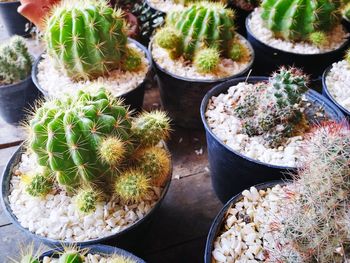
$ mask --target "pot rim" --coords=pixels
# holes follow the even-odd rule
[[[161,71],[161,72],[174,78],[180,80],[193,83],[207,83],[224,82],[226,81],[245,74],[246,73],[252,68],[255,58],[255,52],[250,42],[244,37],[240,34],[236,32],[235,31],[235,35],[239,37],[241,40],[245,40],[247,45],[246,46],[250,51],[251,55],[251,59],[250,61],[244,69],[237,73],[230,76],[221,78],[213,79],[196,79],[179,76],[165,69],[158,64],[153,58],[152,51],[153,47],[154,37],[150,42],[148,48],[150,54],[152,58],[152,63],[155,68]]]
[[[327,76],[331,69],[332,69],[333,65],[333,64],[326,68],[322,75],[322,86],[323,90],[329,99],[340,109],[348,115],[350,116],[350,110],[347,109],[338,102],[337,101],[331,94],[329,91],[326,81]]]
[[[148,213],[144,217],[140,219],[130,226],[119,232],[106,236],[98,238],[88,240],[84,241],[76,241],[58,240],[42,236],[30,231],[26,228],[21,225],[16,216],[13,212],[8,201],[9,193],[8,189],[12,175],[13,168],[19,163],[21,156],[25,149],[25,144],[24,141],[12,155],[6,164],[1,176],[0,180],[1,184],[0,191],[0,201],[5,213],[14,225],[20,229],[33,238],[37,239],[50,246],[59,247],[72,245],[83,246],[91,245],[104,242],[108,240],[116,238],[121,237],[129,232],[133,230],[146,221],[156,212],[164,200],[167,193],[169,189],[172,179],[173,167],[173,163],[171,159],[171,169],[169,173],[169,177],[167,182],[163,189],[160,197],[156,203]],[[167,145],[162,141],[164,147],[168,149]],[[8,185],[5,181],[5,178],[7,178],[10,177],[8,180]],[[7,200],[5,203],[5,199]]]
[[[14,3],[18,3],[17,4],[21,2],[18,0],[13,0],[15,1],[4,2],[0,2],[0,5],[13,5]]]
[[[338,52],[338,51],[346,48],[350,41],[349,37],[350,36],[346,37],[346,41],[342,43],[339,47],[333,50],[327,51],[321,53],[307,54],[304,53],[304,54],[288,51],[283,50],[269,45],[263,42],[255,36],[249,26],[249,20],[251,19],[252,13],[255,11],[253,11],[246,17],[245,24],[247,34],[254,38],[254,40],[258,42],[258,43],[276,51],[284,53],[288,55],[296,55],[302,57],[304,57],[306,59],[309,57],[321,55],[330,55],[333,53]],[[345,30],[343,31],[347,32],[347,30]],[[344,29],[344,26],[342,26],[343,28]]]
[[[20,81],[13,84],[1,85],[0,86],[0,93],[2,88],[3,89],[12,88],[18,85],[20,85],[28,81],[32,78],[31,73],[29,73],[29,74],[25,79],[21,80]]]
[[[292,167],[280,165],[271,164],[260,161],[247,156],[223,143],[221,139],[215,134],[209,126],[205,115],[208,103],[211,97],[224,93],[232,86],[242,82],[254,83],[262,81],[267,81],[269,77],[259,76],[249,76],[248,78],[244,77],[236,78],[217,85],[207,92],[203,99],[201,103],[200,110],[201,119],[206,132],[210,134],[219,144],[232,154],[240,157],[247,161],[252,162],[259,165],[271,168],[281,170],[295,170],[297,167]],[[323,105],[327,105],[327,107],[332,109],[339,114],[342,119],[345,119],[345,115],[329,100],[314,90],[308,89],[306,93],[308,97],[315,98],[319,100],[317,101],[322,101]]]
[[[237,203],[243,197],[242,194],[243,191],[235,195],[228,201],[224,205],[219,212],[215,217],[210,227],[209,233],[208,233],[205,247],[204,260],[205,263],[211,263],[212,261],[212,257],[213,245],[214,241],[222,227],[222,224],[225,218],[227,210],[235,203]],[[280,179],[282,180],[277,180],[266,182],[260,184],[254,185],[254,186],[258,191],[264,189],[271,188],[279,184],[282,186],[286,185],[292,182],[292,180],[288,180]]]
[[[118,96],[119,97],[123,96],[127,96],[129,95],[136,90],[141,88],[143,83],[147,81],[147,77],[153,66],[152,64],[153,62],[152,58],[147,48],[137,41],[131,38],[128,38],[128,42],[135,44],[137,47],[141,49],[149,63],[147,72],[144,78],[143,82],[142,82],[137,86],[133,89],[129,91]],[[48,93],[48,91],[44,89],[43,88],[40,84],[37,76],[38,74],[38,66],[42,59],[43,59],[43,55],[47,52],[43,51],[37,58],[33,64],[31,72],[31,76],[33,80],[33,82],[37,88],[44,96],[48,98],[51,97]]]

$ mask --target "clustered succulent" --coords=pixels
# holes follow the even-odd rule
[[[250,136],[262,135],[266,144],[270,147],[277,147],[284,143],[287,138],[303,131],[307,126],[306,121],[301,106],[302,96],[307,89],[308,79],[301,71],[295,68],[286,68],[282,67],[270,77],[267,82],[261,82],[246,89],[239,99],[235,107],[235,115],[242,120],[242,129],[244,133]]]
[[[162,48],[167,50],[171,59],[176,59],[183,55],[185,60],[192,61],[198,71],[206,73],[211,72],[215,72],[220,61],[220,57],[230,58],[233,60],[238,61],[246,59],[248,53],[247,48],[238,41],[235,36],[234,13],[231,9],[227,9],[222,3],[200,2],[192,5],[180,11],[176,11],[168,13],[165,26],[158,31],[155,36],[156,43]]]
[[[53,100],[45,102],[36,112],[29,123],[30,137],[28,141],[28,146],[36,155],[43,172],[34,175],[27,179],[27,192],[34,196],[43,196],[52,190],[53,184],[57,183],[76,196],[77,207],[82,211],[87,213],[93,211],[98,201],[114,194],[126,203],[138,202],[149,196],[152,186],[163,186],[168,178],[171,164],[168,152],[164,149],[156,146],[160,141],[169,138],[169,120],[165,113],[158,111],[148,113],[144,112],[136,117],[130,117],[130,111],[121,102],[113,98],[104,89],[100,89],[95,95],[81,91],[75,96],[69,96],[64,100]]]
[[[29,53],[24,39],[18,36],[14,36],[8,41],[0,46],[0,85],[7,85],[16,83],[28,77],[31,71],[32,65],[32,59]]]
[[[95,0],[83,1],[85,0],[72,1],[64,0],[62,3],[53,8],[52,13],[47,19],[45,33],[45,37],[48,52],[55,60],[58,67],[70,77],[75,80],[96,78],[105,75],[111,70],[118,68],[129,71],[138,70],[141,64],[141,53],[135,49],[127,47],[127,33],[126,24],[123,18],[124,14],[121,10],[115,10],[107,5],[104,0]]]
[[[291,41],[309,41],[319,46],[325,45],[328,41],[327,32],[331,30],[340,23],[340,1],[324,0],[307,0],[303,1],[295,0],[288,1],[282,0],[263,0],[261,6],[263,11],[262,13],[262,17],[267,27],[274,32],[275,36]]]

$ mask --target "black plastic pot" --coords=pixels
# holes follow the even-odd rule
[[[242,193],[239,193],[231,198],[223,207],[215,218],[210,228],[207,238],[204,257],[204,263],[212,263],[212,252],[214,247],[214,243],[217,237],[223,229],[223,224],[227,214],[228,209],[230,208],[236,203],[243,199]],[[256,185],[255,186],[259,192],[259,190],[264,190],[268,188],[271,188],[278,184],[282,185],[286,185],[288,183],[287,182],[280,180],[275,180],[277,181],[273,181]]]
[[[156,72],[158,85],[160,90],[161,102],[163,107],[168,113],[173,122],[177,125],[186,128],[202,129],[203,127],[201,120],[199,111],[202,99],[207,92],[213,87],[230,79],[245,75],[251,69],[254,59],[254,51],[248,41],[247,46],[250,50],[252,55],[252,59],[245,69],[234,75],[219,79],[214,79],[200,80],[187,78],[175,75],[160,66],[157,62],[153,60],[153,65]],[[149,46],[149,51],[152,55],[152,41]]]
[[[349,33],[350,31],[350,22],[344,15],[342,18],[342,24],[346,29]]]
[[[39,94],[32,81],[31,75],[26,78],[18,83],[9,85],[1,86],[0,84],[0,114],[6,122],[14,124],[18,123],[23,120],[25,116],[30,108],[34,104],[34,100],[38,98]]]
[[[89,253],[93,254],[97,254],[105,256],[112,255],[118,255],[123,256],[131,260],[136,263],[146,263],[145,261],[129,252],[122,249],[110,246],[102,245],[96,244],[98,245],[93,245],[89,246],[81,247],[81,249],[87,249]],[[63,250],[63,248],[58,248],[46,252],[41,255],[39,259],[41,263],[44,257],[47,257],[54,258],[59,256],[59,255]]]
[[[318,54],[301,54],[289,52],[274,48],[266,44],[255,38],[254,34],[249,27],[249,22],[251,15],[246,18],[246,23],[247,37],[249,41],[252,45],[254,49],[256,56],[254,67],[256,74],[263,75],[268,75],[283,65],[285,66],[288,65],[293,66],[293,65],[302,69],[307,73],[312,75],[313,78],[316,78],[322,74],[326,67],[336,61],[340,60],[343,56],[346,49],[349,43],[349,39],[345,42],[337,49],[333,51],[326,52]]]
[[[2,24],[4,25],[7,32],[9,36],[16,35],[26,36],[29,35],[26,31],[26,24],[30,22],[27,19],[17,12],[17,8],[21,5],[19,1],[15,1],[13,2],[0,2],[0,16]]]
[[[75,245],[80,246],[78,247],[102,243],[106,243],[111,242],[121,248],[132,249],[141,241],[145,232],[148,228],[151,221],[154,217],[166,195],[171,182],[171,175],[172,171],[170,172],[169,179],[163,190],[162,194],[156,205],[141,219],[129,227],[120,232],[107,236],[86,241],[78,242],[57,240],[41,236],[31,232],[22,226],[11,209],[9,200],[9,196],[11,184],[10,183],[13,169],[20,161],[22,153],[25,152],[23,143],[15,152],[7,163],[2,175],[0,183],[1,183],[0,193],[1,203],[3,209],[14,225],[23,231],[27,235],[53,248],[65,247]]]
[[[322,76],[322,93],[325,97],[333,102],[344,114],[348,119],[349,121],[350,117],[350,111],[345,108],[337,102],[335,98],[331,95],[328,89],[326,82],[326,78],[328,74],[332,67],[332,65],[325,70]]]
[[[135,110],[140,111],[142,108],[144,97],[145,90],[149,83],[150,83],[149,76],[152,66],[152,60],[147,48],[135,40],[129,38],[128,41],[135,44],[139,48],[144,52],[147,59],[149,63],[149,69],[144,81],[140,84],[134,89],[120,96],[124,101],[125,105],[130,105],[130,108]],[[34,64],[32,70],[32,78],[35,85],[38,89],[46,98],[50,97],[47,91],[40,84],[37,77],[38,73],[38,65],[43,58],[43,53],[37,59]]]
[[[205,95],[201,105],[201,116],[205,129],[206,133],[208,154],[212,184],[215,192],[223,204],[234,195],[251,186],[268,181],[278,180],[286,177],[288,172],[293,172],[295,168],[291,167],[268,164],[248,157],[232,149],[225,144],[213,133],[206,120],[205,114],[207,107],[210,98],[226,92],[228,88],[246,80],[245,78],[239,78],[225,82],[216,86]],[[334,121],[341,122],[345,117],[341,111],[330,101],[313,90],[309,90],[306,94],[309,101],[324,108],[327,116]],[[249,77],[247,83],[255,83],[269,79],[265,77]],[[321,120],[313,120],[317,122]]]

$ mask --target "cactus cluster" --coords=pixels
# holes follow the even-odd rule
[[[7,85],[16,83],[27,78],[30,74],[32,67],[32,59],[29,53],[24,38],[17,36],[13,36],[9,41],[5,43],[0,46],[0,85]]]
[[[96,94],[90,94],[82,91],[77,95],[68,97],[64,100],[54,100],[45,102],[36,112],[29,123],[30,137],[28,141],[28,147],[36,154],[39,165],[43,167],[43,173],[30,177],[26,191],[33,196],[43,196],[49,192],[55,181],[69,192],[76,195],[77,207],[82,211],[87,213],[94,210],[97,202],[107,196],[116,195],[123,201],[127,203],[137,202],[149,195],[152,186],[163,186],[167,180],[170,170],[170,157],[166,150],[155,145],[169,137],[169,119],[164,113],[159,111],[142,113],[136,117],[131,117],[130,112],[121,102],[111,97],[104,89],[100,89]]]
[[[200,2],[192,5],[180,11],[176,11],[168,13],[165,26],[158,31],[155,36],[156,43],[162,48],[167,50],[171,59],[176,59],[182,56],[186,60],[192,61],[198,71],[206,73],[215,71],[220,61],[220,57],[231,58],[232,60],[239,61],[247,58],[247,48],[238,42],[235,36],[234,12],[220,3],[204,2]]]
[[[334,28],[340,21],[340,1],[324,0],[304,0],[306,1],[292,0],[288,1],[282,0],[263,0],[261,6],[263,11],[262,13],[262,17],[267,27],[274,32],[275,36],[290,41],[309,41],[319,46],[325,45],[327,42],[327,32]]]
[[[126,24],[123,18],[124,14],[121,10],[115,10],[108,6],[105,0],[85,0],[71,1],[65,0],[60,4],[53,8],[52,13],[48,18],[46,24],[45,37],[48,53],[53,57],[56,62],[57,66],[71,78],[75,80],[96,78],[107,74],[111,70],[118,68],[128,71],[137,70],[141,63],[141,56],[138,52],[127,47],[127,33]]]
[[[234,111],[237,117],[242,120],[242,129],[244,133],[250,136],[263,135],[266,144],[270,147],[279,147],[289,137],[300,132],[308,126],[301,108],[302,95],[307,91],[308,78],[301,71],[295,68],[284,68],[282,67],[269,78],[268,82],[261,82],[245,90],[238,101]]]

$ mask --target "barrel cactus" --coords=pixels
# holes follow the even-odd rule
[[[133,52],[127,52],[127,35],[126,24],[123,18],[123,12],[120,10],[115,10],[108,6],[104,0],[89,0],[87,1],[80,0],[76,1],[64,1],[59,5],[53,8],[52,15],[48,17],[46,25],[45,38],[50,56],[54,58],[58,67],[70,77],[75,80],[84,79],[90,79],[105,75],[111,70],[125,65],[124,61],[131,54],[141,56],[137,53]],[[136,70],[141,62],[141,58],[135,63],[127,63],[126,71]]]
[[[340,13],[339,9],[340,5],[340,1],[324,0],[304,0],[306,1],[292,0],[288,1],[282,0],[264,0],[261,5],[263,11],[262,13],[262,17],[267,27],[274,32],[275,36],[290,41],[312,41],[321,39],[312,34],[318,31],[318,36],[321,34],[325,35],[327,31],[329,31],[340,22]],[[314,44],[319,45],[319,41]]]

